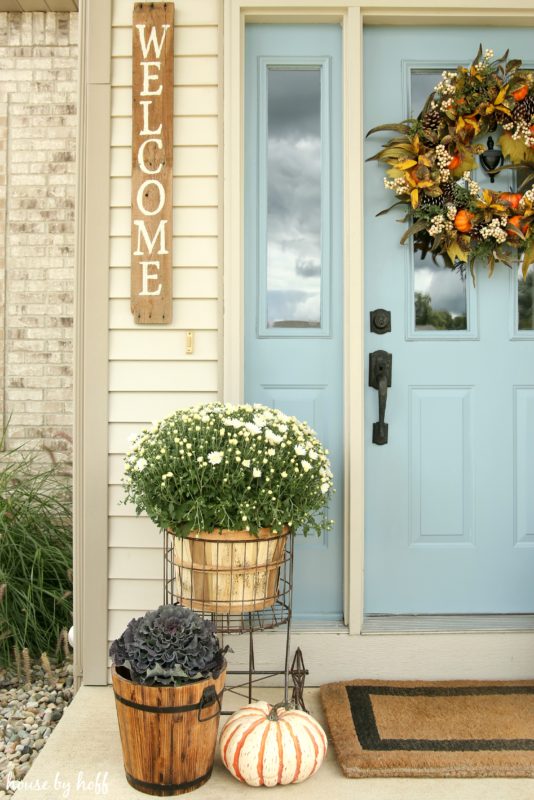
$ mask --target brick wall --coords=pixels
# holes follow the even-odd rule
[[[4,425],[9,421],[8,446],[27,441],[37,450],[44,445],[57,453],[69,452],[72,426],[72,357],[74,258],[74,225],[77,65],[77,14],[59,13],[0,13],[0,418]]]

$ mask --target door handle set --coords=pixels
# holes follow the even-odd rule
[[[378,390],[379,410],[379,420],[373,424],[372,443],[379,445],[388,444],[388,425],[385,421],[385,417],[387,398],[387,390],[392,384],[392,354],[382,350],[377,350],[369,354],[369,386]],[[389,311],[382,309],[377,309],[371,312],[370,321],[371,333],[383,334],[391,331],[391,315]]]
[[[373,431],[372,440],[374,444],[382,445],[388,443],[388,425],[385,421],[385,416],[387,397],[387,388],[391,387],[392,371],[392,354],[382,350],[378,350],[369,354],[369,385],[378,390],[379,406],[379,418],[377,422],[373,423]]]

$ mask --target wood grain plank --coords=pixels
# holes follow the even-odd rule
[[[131,286],[131,310],[137,324],[172,323],[172,217],[173,103],[174,95],[173,80],[174,60],[173,56],[174,2],[160,3],[135,3],[132,29],[133,41],[133,57],[132,92],[127,89],[116,89],[111,92],[125,92],[128,96],[128,112],[133,106],[132,123],[132,146],[131,227],[132,243]],[[111,230],[113,234],[113,211]]]

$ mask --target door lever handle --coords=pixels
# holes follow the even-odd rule
[[[388,425],[385,421],[385,417],[387,398],[387,388],[391,387],[392,369],[392,355],[384,350],[377,350],[369,354],[369,385],[378,390],[379,406],[379,418],[377,422],[373,423],[373,431],[372,440],[374,444],[382,445],[388,443]]]

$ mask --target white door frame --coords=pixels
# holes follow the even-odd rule
[[[484,15],[484,25],[534,25],[534,12],[529,0],[510,2],[504,11],[495,0],[473,0],[468,11],[462,9],[462,1],[434,2],[431,8],[415,0],[393,11],[388,0],[369,0],[363,8],[351,0],[291,0],[226,0],[224,18],[224,307],[223,390],[225,401],[240,402],[243,398],[244,364],[243,341],[244,310],[243,305],[243,87],[244,27],[247,22],[339,22],[344,30],[344,161],[345,369],[345,432],[348,445],[346,454],[345,574],[345,619],[352,633],[360,633],[363,617],[363,515],[364,451],[363,392],[364,382],[363,323],[363,195],[361,170],[363,137],[361,91],[363,67],[362,58],[362,30],[364,24],[480,24],[480,14]]]

